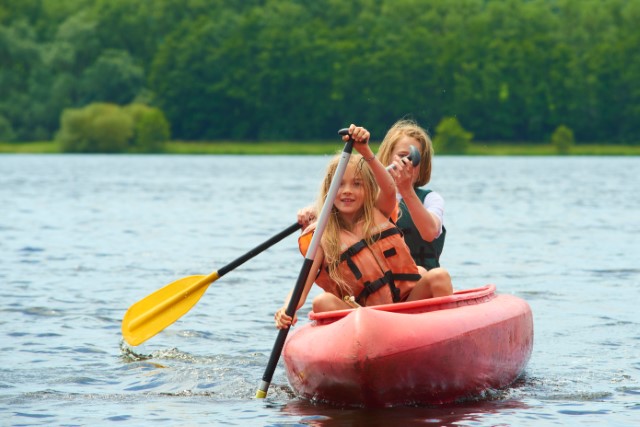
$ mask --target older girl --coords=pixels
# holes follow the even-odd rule
[[[415,122],[410,120],[400,120],[390,128],[379,148],[378,157],[383,165],[395,164],[390,173],[394,179],[398,193],[399,214],[395,214],[396,222],[402,233],[416,263],[428,270],[427,278],[430,285],[430,294],[424,297],[446,296],[452,294],[452,285],[449,273],[440,267],[439,258],[443,249],[446,231],[443,225],[444,200],[437,192],[421,188],[430,181],[432,165],[433,150],[432,143],[426,131]],[[416,168],[405,158],[411,146],[417,148],[421,155],[420,164]]]

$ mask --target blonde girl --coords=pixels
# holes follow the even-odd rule
[[[356,149],[361,155],[351,156],[335,198],[330,216],[303,292],[298,308],[303,305],[314,281],[325,291],[313,299],[313,311],[318,312],[350,308],[354,299],[361,305],[373,305],[421,298],[427,285],[410,255],[409,251],[398,230],[388,219],[396,207],[396,188],[392,177],[372,152],[368,144],[370,133],[364,128],[353,125],[349,128]],[[318,196],[317,209],[321,210],[338,164],[339,156],[330,162]],[[291,293],[284,305],[274,316],[276,325],[280,329],[288,327],[296,321],[285,313]],[[305,251],[304,238],[314,231],[312,223],[301,237],[301,251]]]

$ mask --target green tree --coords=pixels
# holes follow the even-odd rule
[[[8,142],[13,141],[15,137],[15,132],[14,134],[13,128],[9,120],[5,117],[0,114],[0,141],[4,142]]]
[[[246,127],[246,122],[250,116],[239,98],[243,95],[228,81],[237,73],[238,77],[246,75],[249,71],[229,62],[220,52],[227,40],[235,30],[238,17],[227,13],[221,13],[218,19],[211,20],[206,17],[201,17],[192,22],[184,23],[168,36],[158,51],[151,67],[149,78],[151,88],[158,96],[159,107],[166,113],[170,122],[174,124],[174,131],[177,136],[184,139],[198,139],[245,136],[242,132],[234,133],[238,126]],[[244,85],[250,85],[251,81],[245,81]]]
[[[127,151],[129,141],[133,134],[133,118],[120,107],[114,104],[96,103],[79,109],[67,109],[62,113],[60,130],[56,137],[65,152],[92,153],[115,153]]]
[[[129,144],[131,151],[139,152],[152,153],[162,152],[164,145],[170,138],[170,128],[169,123],[160,109],[137,103],[126,106],[125,111],[129,114],[133,121],[134,134]]]
[[[376,138],[381,138],[388,126],[400,117],[411,117],[428,127],[446,117],[458,117],[479,140],[543,141],[561,122],[574,131],[579,142],[640,142],[640,56],[636,52],[640,42],[640,1],[617,0],[352,0],[283,1],[279,0],[149,0],[134,2],[127,0],[1,0],[0,9],[0,112],[11,124],[16,141],[49,137],[58,129],[61,111],[95,102],[111,102],[123,105],[140,101],[160,108],[170,120],[175,137],[186,139],[323,139],[351,121],[366,124]]]
[[[563,155],[570,154],[571,149],[575,143],[573,131],[565,125],[559,125],[555,130],[551,136],[551,141],[552,145],[556,148],[557,153]]]
[[[434,150],[441,154],[465,154],[470,144],[473,137],[473,134],[467,131],[462,127],[457,118],[453,117],[444,117],[436,128],[436,134],[433,141],[434,145]]]
[[[110,49],[105,49],[93,64],[85,69],[82,73],[80,81],[81,95],[81,100],[83,104],[97,101],[114,103],[124,105],[132,101],[144,87],[144,76],[143,69],[135,63],[134,59],[125,51]]]
[[[4,116],[11,124],[16,139],[21,140],[30,136],[30,129],[34,128],[42,121],[39,112],[35,110],[36,104],[31,94],[31,75],[42,68],[41,49],[38,43],[34,27],[25,20],[18,20],[6,26],[0,24],[0,56],[1,60],[0,67],[0,115]]]

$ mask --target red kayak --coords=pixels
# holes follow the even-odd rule
[[[311,323],[292,330],[283,350],[287,376],[294,390],[301,396],[313,400],[342,405],[373,407],[424,404],[441,404],[475,396],[485,390],[506,387],[521,375],[530,357],[533,344],[533,323],[531,310],[526,301],[511,295],[496,294],[495,284],[458,292],[450,296],[418,301],[320,313],[310,313]]]

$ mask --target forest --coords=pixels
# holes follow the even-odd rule
[[[173,140],[310,141],[334,138],[336,130],[352,122],[366,125],[379,140],[392,123],[403,117],[413,118],[432,132],[444,118],[453,117],[479,141],[546,142],[560,125],[572,130],[577,143],[640,144],[640,0],[240,0],[0,0],[0,141],[42,141],[56,138],[64,114],[99,102],[124,107],[140,103],[164,114]]]

